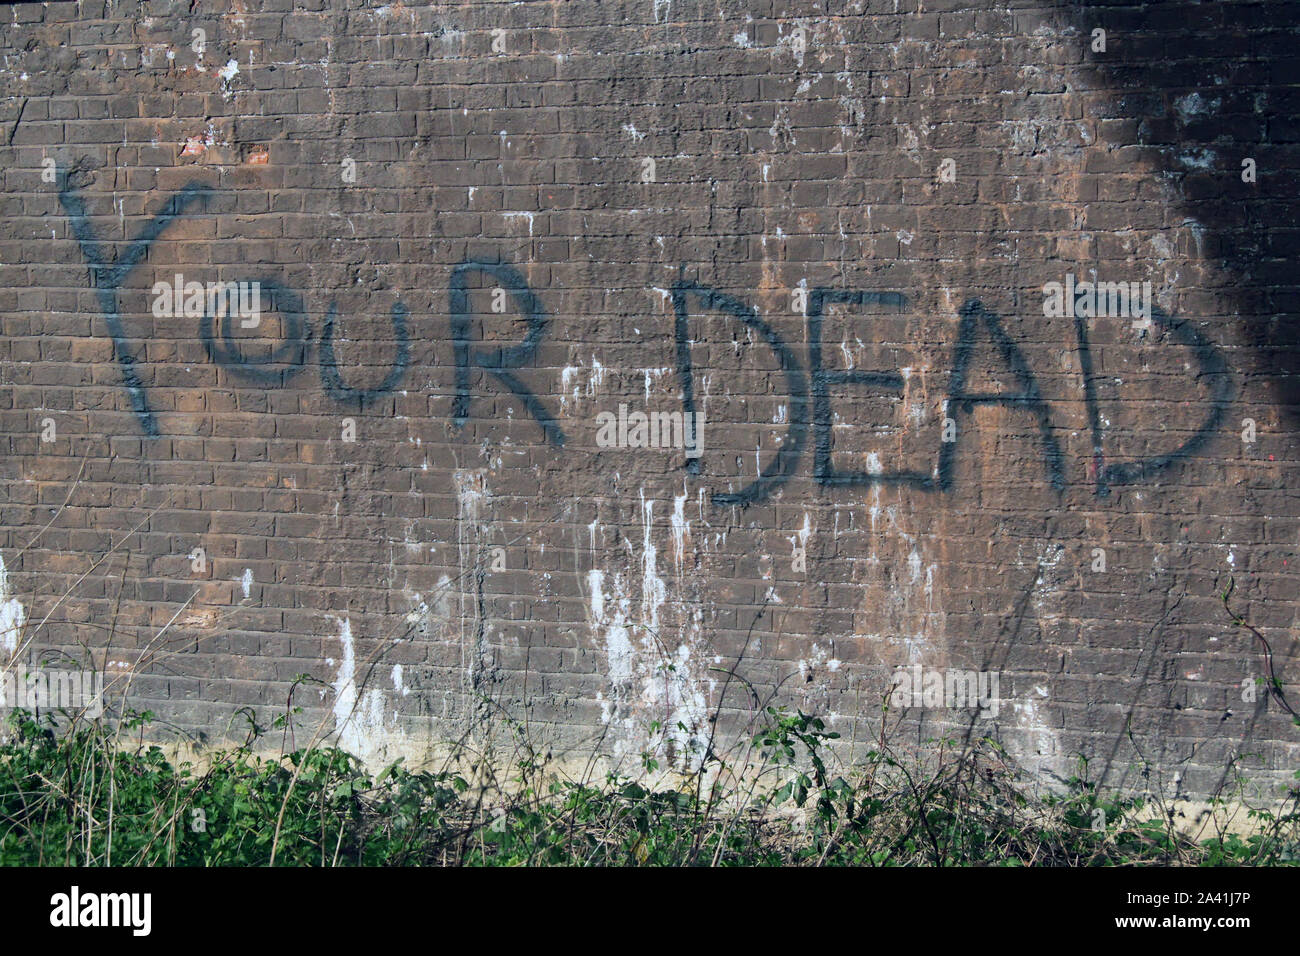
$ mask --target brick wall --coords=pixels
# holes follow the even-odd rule
[[[318,719],[369,760],[412,754],[512,715],[560,754],[658,752],[681,767],[698,762],[714,715],[735,735],[767,699],[824,715],[847,741],[873,739],[897,668],[997,673],[998,713],[914,705],[901,711],[902,732],[917,744],[945,733],[991,735],[1041,780],[1069,776],[1080,753],[1114,782],[1201,794],[1215,790],[1233,758],[1258,782],[1287,779],[1300,749],[1282,702],[1242,685],[1270,674],[1260,636],[1231,622],[1220,595],[1268,641],[1282,683],[1297,679],[1296,144],[1295,3],[1023,4],[646,0],[390,5],[335,1],[83,3],[0,7],[0,431],[0,541],[3,650],[24,661],[91,660],[118,681],[115,701],[213,743],[237,735],[241,707],[269,722],[292,695],[306,736]],[[1045,315],[1045,285],[1081,280],[1152,284],[1149,315]],[[256,282],[257,317],[202,315],[185,284]],[[699,457],[674,433],[663,447],[639,447],[638,413],[701,413]]]

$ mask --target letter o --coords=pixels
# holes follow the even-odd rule
[[[284,341],[273,349],[270,355],[260,359],[249,358],[242,354],[231,333],[231,316],[227,315],[219,342],[214,336],[215,318],[205,309],[200,324],[200,335],[212,360],[238,378],[261,384],[272,385],[284,384],[305,367],[307,344],[311,336],[310,324],[305,317],[301,297],[290,288],[274,280],[261,279],[249,280],[240,279],[235,282],[257,282],[261,293],[270,299],[272,311],[278,311],[285,320],[286,332]]]

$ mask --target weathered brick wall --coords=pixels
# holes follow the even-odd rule
[[[959,668],[1000,675],[999,713],[909,706],[901,724],[913,743],[946,733],[990,734],[1043,780],[1071,774],[1078,753],[1120,783],[1210,793],[1233,758],[1256,781],[1284,780],[1296,766],[1300,738],[1278,700],[1243,693],[1243,682],[1269,676],[1260,638],[1229,621],[1220,593],[1266,637],[1283,684],[1297,679],[1296,137],[1296,4],[1025,4],[638,0],[411,5],[337,1],[83,3],[0,9],[0,417],[0,544],[4,650],[22,660],[93,659],[126,693],[113,706],[155,710],[169,725],[219,741],[245,706],[265,722],[284,709],[296,676],[305,736],[319,718],[370,759],[412,754],[511,714],[559,753],[663,751],[680,765],[698,761],[715,710],[733,733],[769,698],[824,715],[847,740],[873,739],[896,667]],[[1069,275],[1153,285],[1153,318],[1044,316],[1044,287]],[[257,280],[265,309],[259,325],[154,313],[155,285]],[[703,449],[608,447],[600,427],[623,410],[703,413]]]

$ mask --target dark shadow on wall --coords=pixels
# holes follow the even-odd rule
[[[1223,269],[1230,286],[1225,295],[1239,319],[1220,340],[1256,358],[1253,364],[1235,363],[1242,385],[1258,375],[1267,378],[1267,400],[1284,405],[1281,424],[1300,427],[1300,189],[1300,56],[1300,3],[1274,0],[1263,2],[1169,2],[1122,4],[1075,0],[1067,11],[1097,82],[1093,88],[1115,91],[1112,116],[1136,123],[1136,141],[1153,167],[1175,187],[1181,212],[1204,228],[1203,256]],[[1105,52],[1092,50],[1095,29],[1105,30]],[[1254,183],[1243,181],[1244,160],[1253,160]],[[1261,399],[1258,390],[1246,388],[1245,396]]]
[[[1232,353],[1238,401],[1278,404],[1284,444],[1300,427],[1300,56],[1300,3],[1278,0],[1259,2],[1203,2],[1107,3],[1100,0],[1067,0],[1063,25],[1074,26],[1091,76],[1090,89],[1111,94],[1107,116],[1133,124],[1119,127],[1125,136],[1104,146],[1140,146],[1142,160],[1174,188],[1176,211],[1201,227],[1202,245],[1192,252],[1221,271],[1223,300],[1235,313],[1231,322],[1211,336]],[[1178,606],[1167,602],[1160,621],[1146,639],[1150,646],[1128,714],[1132,717],[1147,686],[1158,679],[1159,630]],[[1261,700],[1247,719],[1243,740],[1252,739],[1267,708]],[[1230,765],[1216,781],[1200,780],[1195,787],[1212,792],[1229,784]],[[1121,738],[1104,758],[1104,777],[1109,777],[1119,757]],[[1091,49],[1096,29],[1105,30],[1105,51]],[[1199,747],[1178,763],[1190,762]],[[1195,324],[1204,317],[1183,315]]]

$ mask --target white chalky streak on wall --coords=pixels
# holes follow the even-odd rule
[[[365,764],[372,767],[390,759],[396,754],[412,754],[411,742],[396,724],[396,713],[386,720],[383,692],[375,687],[360,693],[357,684],[355,648],[349,617],[338,618],[341,659],[334,683],[335,698],[333,708],[338,747],[358,757]],[[393,684],[399,693],[405,693],[400,665],[393,670]]]
[[[878,633],[866,636],[873,640],[900,640],[906,650],[905,659],[893,662],[898,665],[920,663],[941,667],[947,652],[941,620],[934,607],[934,580],[938,565],[923,559],[924,539],[905,531],[900,525],[897,505],[881,506],[882,487],[874,484],[870,491],[869,517],[871,530],[869,552],[867,556],[864,613],[882,623]],[[896,552],[882,560],[878,549],[888,536],[897,538]],[[867,471],[874,474],[881,473],[881,463],[873,452],[869,457]],[[886,576],[884,568],[895,569],[906,566],[906,575]],[[887,526],[881,524],[882,515],[887,521]]]
[[[684,508],[689,495],[687,490],[680,496],[674,496],[674,508],[672,516],[673,552],[676,571],[679,581],[683,570],[683,563],[685,558],[686,538],[690,529],[690,523],[685,519]]]
[[[478,630],[478,603],[473,596],[477,585],[476,570],[480,532],[480,512],[485,493],[483,475],[479,472],[462,470],[455,473],[458,504],[458,530],[459,589],[460,611],[458,615],[461,643],[463,676],[467,693],[473,690],[476,674],[485,657],[487,649],[476,637],[474,647],[468,647],[467,625],[473,638]]]
[[[1047,688],[1037,689],[1036,697],[1011,701],[1011,718],[1017,728],[1023,732],[1023,738],[1009,738],[1005,741],[1008,751],[1017,757],[1023,767],[1033,774],[1045,770],[1061,775],[1065,773],[1065,757],[1056,730],[1050,727],[1038,705],[1049,698]],[[1063,584],[1068,592],[1068,579],[1072,569],[1063,563],[1064,549],[1038,540],[1034,545],[1032,564],[1018,548],[1015,564],[1027,574],[1034,573],[1036,577],[1032,591],[1031,604],[1039,626],[1059,618],[1058,603]],[[1022,746],[1022,741],[1027,741],[1029,746]]]
[[[0,559],[0,649],[11,655],[17,650],[18,643],[25,621],[25,611],[21,603],[11,595],[8,574],[1,556]]]
[[[680,629],[681,639],[675,651],[670,649],[668,640],[660,631],[660,611],[666,602],[668,590],[657,569],[657,549],[652,541],[654,501],[647,501],[642,492],[643,544],[643,575],[642,590],[643,618],[659,637],[648,634],[642,643],[648,660],[654,662],[645,678],[642,696],[651,714],[662,714],[663,733],[673,744],[673,755],[687,769],[695,769],[704,754],[694,732],[704,730],[708,705],[702,682],[692,671],[692,656],[698,637],[698,619],[694,617]],[[671,663],[662,657],[666,653],[670,655]],[[682,583],[680,574],[677,583],[680,591]]]
[[[641,596],[638,611],[633,615],[628,578],[618,571],[607,572],[598,566],[608,552],[598,548],[599,524],[589,525],[592,565],[586,576],[586,614],[590,628],[605,648],[610,689],[608,700],[601,694],[602,718],[618,730],[613,739],[614,756],[623,756],[670,745],[672,759],[681,769],[697,768],[704,749],[699,735],[705,731],[708,709],[707,682],[692,672],[704,659],[700,652],[699,618],[663,623],[663,611],[674,606],[668,602],[669,584],[658,572],[658,549],[654,542],[654,503],[642,494],[640,506],[643,529],[639,555]],[[689,526],[684,517],[685,497],[675,498],[671,524],[676,570],[674,585],[679,590],[684,579],[681,559]],[[630,541],[625,543],[635,563],[635,547]],[[660,725],[658,733],[651,734],[652,721]]]

